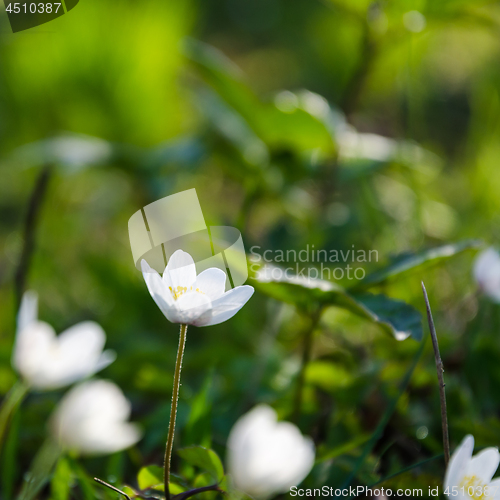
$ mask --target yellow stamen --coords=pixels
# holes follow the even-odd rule
[[[464,476],[459,486],[460,489],[464,488],[463,489],[464,494],[468,495],[470,497],[480,500],[490,497],[486,494],[487,492],[487,484],[475,475],[470,476]]]
[[[178,286],[174,289],[171,288],[173,287],[169,287],[169,289],[172,294],[174,298],[174,300],[176,300],[182,295],[188,291],[187,287]],[[197,289],[195,291],[199,293],[204,294],[199,288],[195,288]],[[189,290],[192,291],[193,287],[191,286]]]

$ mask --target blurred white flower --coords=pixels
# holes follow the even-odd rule
[[[143,260],[141,264],[143,275],[149,291],[152,297],[162,312],[170,322],[199,326],[207,326],[221,323],[233,317],[251,297],[254,291],[253,287],[247,285],[239,286],[225,292],[226,276],[224,272],[217,268],[210,268],[197,275],[194,261],[190,254],[178,249],[169,260],[162,277]]]
[[[259,405],[239,419],[231,430],[228,440],[228,469],[233,478],[236,488],[241,491],[256,498],[267,498],[279,493],[288,491],[291,486],[298,485],[309,473],[314,463],[315,457],[314,445],[311,439],[302,435],[296,426],[288,422],[278,422],[276,412],[271,408],[265,405]]]
[[[473,271],[474,277],[482,292],[496,302],[500,302],[500,255],[494,248],[490,247],[479,254],[475,261]]]
[[[474,439],[472,435],[467,435],[451,457],[445,476],[444,482],[445,494],[451,497],[459,499],[480,498],[500,498],[500,479],[491,480],[497,468],[500,462],[500,455],[498,449],[491,447],[483,450],[472,458]]]
[[[73,388],[64,396],[50,421],[50,429],[53,436],[62,448],[82,454],[107,454],[128,448],[141,439],[141,432],[136,424],[126,422],[131,413],[131,405],[117,386],[110,381],[95,380],[83,383]]]
[[[88,321],[80,323],[66,330],[57,337],[53,328],[48,324],[38,320],[38,298],[35,292],[29,291],[24,294],[18,316],[16,338],[13,354],[12,363],[14,367],[28,385],[33,389],[44,390],[59,388],[68,385],[92,375],[107,366],[116,358],[113,351],[103,351],[106,338],[103,330],[97,323]]]

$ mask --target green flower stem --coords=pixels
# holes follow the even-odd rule
[[[28,392],[29,388],[27,384],[20,380],[18,380],[6,396],[0,409],[0,452],[2,447],[3,441],[10,421],[17,409]]]
[[[181,324],[179,342],[175,369],[170,416],[168,435],[165,452],[164,463],[164,478],[165,496],[167,500],[170,499],[169,485],[170,479],[170,469],[175,429],[175,425],[178,399],[179,393],[182,362],[185,345],[187,328],[187,324]]]

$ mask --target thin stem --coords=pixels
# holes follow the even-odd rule
[[[296,424],[299,421],[302,403],[303,388],[304,386],[306,370],[311,358],[313,339],[314,333],[321,315],[321,308],[318,308],[313,314],[310,325],[304,334],[303,341],[303,347],[301,368],[298,377],[297,382],[294,403],[293,420]]]
[[[23,246],[20,258],[15,274],[14,283],[17,306],[19,308],[23,294],[25,290],[31,257],[35,247],[35,236],[38,217],[44,197],[46,192],[52,169],[50,165],[46,165],[41,171],[37,179],[29,200],[28,207],[24,223],[23,234]]]
[[[443,378],[444,369],[439,350],[438,342],[430,305],[426,290],[423,281],[421,284],[426,305],[428,322],[433,346],[438,379],[439,383],[439,389],[441,412],[444,455],[445,465],[447,468],[450,456],[449,433],[447,415],[444,376]]]
[[[178,399],[179,393],[182,362],[186,339],[187,325],[181,323],[179,342],[175,369],[170,416],[168,435],[165,452],[164,463],[164,479],[165,495],[167,500],[170,500],[169,484],[170,480],[170,469],[175,429],[175,425]]]
[[[129,496],[124,492],[115,487],[108,483],[96,477],[94,477],[94,481],[95,481],[122,495],[123,496],[128,500],[131,500]]]

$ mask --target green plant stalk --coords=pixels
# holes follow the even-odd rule
[[[181,324],[180,329],[180,335],[175,368],[170,417],[168,435],[166,445],[164,461],[164,480],[165,496],[167,500],[170,500],[169,484],[170,480],[170,469],[175,429],[175,425],[180,383],[183,356],[186,340],[187,324]]]
[[[22,401],[28,392],[29,387],[24,381],[18,380],[14,385],[6,396],[0,409],[0,453],[2,448],[3,443],[7,428],[12,417],[20,405]]]

